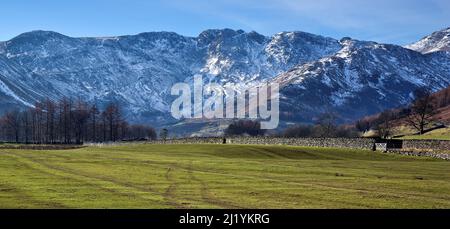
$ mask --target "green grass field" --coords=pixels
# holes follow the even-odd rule
[[[406,139],[425,140],[450,140],[450,128],[441,128],[443,129],[438,129],[424,134],[422,135],[409,135],[402,138],[402,139]]]
[[[92,147],[70,150],[41,151],[10,149],[0,149],[0,208],[450,208],[450,162],[424,158],[416,158],[384,154],[361,150],[327,149],[275,146],[203,145],[157,145],[137,144],[111,147]]]

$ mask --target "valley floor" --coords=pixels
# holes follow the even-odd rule
[[[0,149],[0,208],[450,208],[450,162],[426,158],[416,158],[358,150],[307,148],[303,147],[232,145],[164,145],[132,144],[131,145],[104,147],[89,147],[80,149],[44,151],[16,149]]]

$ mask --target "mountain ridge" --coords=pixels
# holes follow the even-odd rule
[[[300,107],[308,112],[303,112],[306,116],[310,113],[317,113],[307,109],[319,107],[318,100],[322,104],[323,112],[334,109],[337,113],[349,113],[347,121],[351,121],[366,113],[371,113],[406,104],[412,99],[411,92],[422,87],[428,87],[433,90],[438,90],[450,85],[449,73],[444,71],[450,60],[445,58],[447,65],[430,61],[428,56],[399,46],[346,39],[341,41],[343,48],[333,56],[324,58],[318,61],[298,66],[292,70],[275,78],[275,81],[287,86],[281,92],[288,95],[284,98],[292,98],[287,101],[281,101],[287,111],[286,103],[291,103],[293,97],[297,96],[299,102],[288,107]],[[316,93],[312,88],[319,88],[320,92]],[[301,109],[296,112],[302,113]]]
[[[408,48],[422,53],[425,54],[442,51],[446,51],[446,52],[450,51],[450,27],[434,32],[430,35],[426,36],[417,42],[406,46],[406,48]]]
[[[50,31],[35,31],[22,34],[8,41],[0,42],[0,92],[2,100],[15,100],[7,90],[17,93],[16,106],[20,107],[21,100],[29,104],[46,97],[56,99],[61,96],[78,97],[102,103],[114,101],[124,104],[129,118],[137,122],[167,123],[177,121],[167,118],[171,101],[170,88],[174,83],[190,81],[195,74],[202,74],[206,81],[227,84],[247,85],[268,80],[282,83],[282,117],[287,120],[311,122],[318,113],[330,110],[338,112],[342,120],[348,120],[407,102],[412,91],[424,85],[439,89],[449,83],[450,55],[436,51],[424,53],[399,46],[344,38],[340,40],[303,32],[282,32],[268,37],[252,31],[225,29],[205,30],[196,37],[186,37],[173,32],[149,32],[123,36],[74,38]],[[363,98],[368,101],[354,102]],[[6,107],[0,99],[0,106]]]

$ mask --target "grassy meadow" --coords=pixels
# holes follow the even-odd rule
[[[450,140],[450,128],[441,128],[443,129],[439,129],[428,132],[422,135],[408,135],[402,138],[403,139],[425,140]]]
[[[0,149],[0,208],[168,208],[430,208],[450,208],[450,162],[427,158],[417,158],[359,150],[306,148],[306,147],[234,145],[165,145],[131,144],[121,146],[89,147],[79,149],[55,150]]]

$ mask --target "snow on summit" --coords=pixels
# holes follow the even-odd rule
[[[425,54],[434,52],[443,51],[450,51],[450,26],[449,28],[439,31],[435,32],[432,34],[424,38],[416,43],[406,46],[408,48]]]

